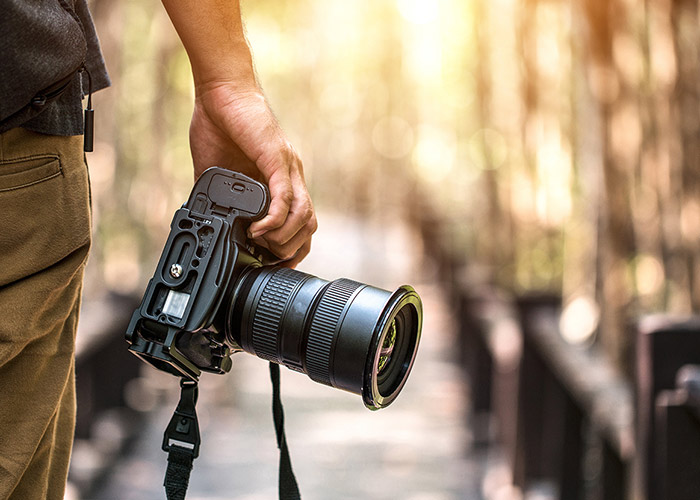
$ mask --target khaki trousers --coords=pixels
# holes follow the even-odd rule
[[[74,347],[84,267],[91,241],[90,200],[87,168],[82,150],[82,136],[64,137],[43,135],[17,128],[0,135],[0,499],[10,498],[14,500],[63,499],[73,438],[75,411]]]

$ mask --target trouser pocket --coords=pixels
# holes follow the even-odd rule
[[[90,242],[90,217],[88,176],[81,145],[81,137],[63,137],[42,135],[21,129],[14,129],[0,136],[0,261],[0,287],[49,267]]]

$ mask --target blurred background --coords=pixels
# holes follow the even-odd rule
[[[244,18],[260,82],[285,131],[300,154],[320,224],[312,253],[299,269],[331,280],[343,276],[388,288],[411,282],[423,296],[426,320],[420,354],[404,394],[389,410],[369,415],[358,401],[285,370],[283,384],[288,384],[288,435],[304,498],[510,499],[535,498],[699,498],[700,484],[684,472],[700,465],[696,369],[700,359],[696,312],[700,304],[700,30],[697,2],[686,0],[356,0],[244,0]],[[187,197],[193,178],[187,137],[193,92],[188,59],[161,5],[155,0],[92,0],[91,5],[113,86],[95,95],[96,145],[90,156],[95,240],[86,280],[84,313],[78,340],[79,420],[69,494],[73,499],[159,498],[165,459],[158,442],[177,399],[176,381],[115,352],[125,350],[122,332],[153,271],[175,211]],[[193,473],[192,498],[275,498],[276,460],[264,362],[240,353],[232,375],[204,381],[202,401],[210,405],[202,433],[218,437],[205,443]]]

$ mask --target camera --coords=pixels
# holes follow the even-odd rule
[[[271,197],[266,186],[242,174],[211,166],[197,180],[187,201],[174,215],[165,247],[139,306],[132,316],[126,335],[129,350],[154,367],[182,378],[197,381],[203,371],[222,374],[231,370],[231,354],[242,351],[306,374],[314,381],[361,395],[366,406],[373,410],[388,406],[401,391],[412,368],[421,336],[422,306],[419,296],[412,287],[405,285],[392,292],[345,278],[330,281],[278,265],[270,252],[253,244],[247,237],[248,225],[266,216]]]

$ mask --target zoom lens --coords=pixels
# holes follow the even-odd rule
[[[406,285],[392,292],[347,279],[329,281],[295,270],[273,267],[251,268],[240,281],[229,309],[226,327],[227,337],[247,352],[304,373],[317,382],[362,395],[365,405],[372,410],[388,406],[401,391],[413,365],[420,337],[422,320],[422,304],[414,289]]]

